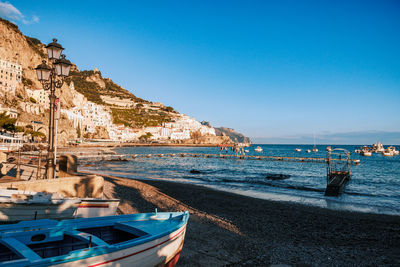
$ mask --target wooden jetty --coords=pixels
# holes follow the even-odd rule
[[[81,159],[104,160],[125,160],[130,159],[132,160],[140,158],[167,157],[185,157],[208,158],[231,159],[237,159],[242,160],[246,159],[251,160],[259,160],[282,161],[290,162],[309,163],[328,163],[328,160],[332,162],[339,161],[347,162],[347,159],[332,158],[330,159],[326,158],[308,157],[299,157],[277,156],[259,156],[253,155],[231,154],[215,154],[193,153],[187,153],[165,154],[105,154],[99,153],[95,154],[77,153],[76,156]],[[359,164],[360,160],[350,160],[350,164]]]
[[[338,196],[347,183],[350,179],[351,175],[351,165],[350,152],[344,149],[335,149],[329,152],[328,151],[327,166],[327,186],[325,192],[325,196]]]

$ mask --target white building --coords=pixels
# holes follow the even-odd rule
[[[17,118],[19,114],[17,110],[15,109],[3,107],[0,104],[0,113],[4,113],[4,111],[6,115],[10,116],[10,118]]]
[[[24,112],[36,115],[40,115],[41,111],[41,109],[39,105],[34,103],[22,102],[20,102],[19,105]]]
[[[4,94],[5,95],[6,94],[15,95],[15,91],[18,84],[22,82],[22,66],[18,63],[10,61],[5,60],[0,58],[0,92]]]
[[[79,127],[81,129],[83,129],[84,117],[81,113],[80,109],[79,109],[75,107],[69,110],[67,109],[61,109],[61,113],[66,115],[66,116],[73,124],[76,129]]]
[[[88,101],[82,108],[82,114],[84,117],[84,125],[86,129],[86,131],[93,133],[95,132],[95,127],[100,126],[104,127],[109,130],[111,129],[113,125],[111,116],[109,110],[104,107],[104,106]]]
[[[49,93],[47,90],[41,89],[36,90],[32,89],[26,89],[26,91],[28,95],[28,97],[35,99],[36,103],[43,107],[45,109],[49,109],[50,106]]]

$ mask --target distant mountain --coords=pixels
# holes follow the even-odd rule
[[[243,135],[244,134],[239,133],[232,129],[231,128],[219,127],[218,128],[214,127],[215,131],[217,136],[225,135],[230,137],[233,142],[242,143],[251,143],[251,142],[250,138]]]

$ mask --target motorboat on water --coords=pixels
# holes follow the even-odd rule
[[[264,150],[259,146],[258,146],[253,150],[256,152],[261,152]]]
[[[332,151],[332,147],[331,146],[327,146],[329,147],[326,147],[326,151],[331,152]]]
[[[394,146],[390,146],[382,152],[383,156],[390,157],[395,155],[399,155],[399,151],[396,150]]]
[[[373,152],[378,153],[382,153],[386,150],[385,149],[382,143],[381,142],[377,142],[379,143],[373,144],[372,149]]]
[[[365,146],[361,148],[361,150],[360,154],[363,156],[372,156],[372,151],[367,147]]]
[[[311,153],[311,150],[309,149],[306,150],[307,153]]]
[[[1,255],[0,266],[175,266],[179,258],[183,245],[189,214],[188,212],[157,212],[151,213],[141,213],[137,214],[66,220],[59,221],[46,219],[33,221],[24,221],[19,223],[0,226],[0,247]]]
[[[301,152],[303,150],[299,148],[296,148],[295,151],[297,152]]]
[[[316,138],[314,133],[314,146],[312,150],[314,152],[318,152],[318,150],[316,146]]]

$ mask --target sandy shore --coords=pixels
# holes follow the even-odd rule
[[[269,201],[251,198],[192,185],[160,181],[143,181],[105,176],[105,196],[121,198],[120,213],[151,212],[156,208],[160,211],[189,210],[191,215],[188,225],[184,247],[178,266],[267,266],[275,264],[285,264],[293,266],[400,266],[400,217],[394,216],[346,212],[292,204]]]

